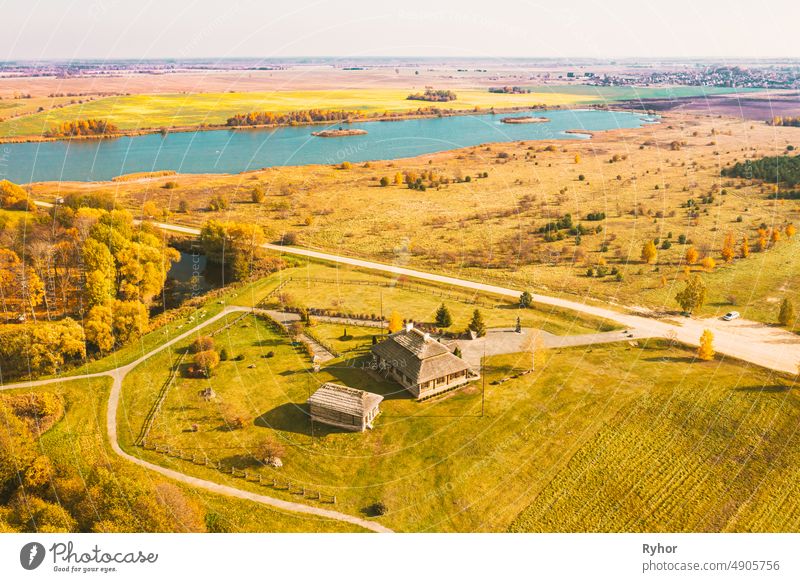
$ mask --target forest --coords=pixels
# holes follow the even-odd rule
[[[744,162],[738,162],[728,168],[723,168],[721,176],[750,179],[756,179],[775,184],[784,184],[789,187],[793,187],[800,183],[800,156],[770,156],[755,160],[748,160]]]
[[[148,331],[149,310],[160,298],[169,268],[179,257],[179,253],[167,245],[162,232],[147,223],[135,224],[132,216],[127,210],[107,209],[110,203],[101,196],[88,199],[93,205],[85,206],[68,195],[64,204],[46,212],[33,209],[17,217],[0,221],[0,305],[8,323],[0,326],[0,359],[3,363],[3,379],[52,373],[71,361],[84,359],[87,348],[94,353],[103,354],[132,341]],[[19,199],[28,200],[25,191],[13,184],[0,182],[0,192],[11,192],[4,197],[11,202]]]

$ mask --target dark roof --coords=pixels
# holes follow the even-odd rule
[[[413,328],[402,330],[391,335],[384,341],[372,347],[372,351],[393,367],[404,374],[415,384],[423,383],[433,379],[468,370],[469,366],[465,361],[451,353],[446,346],[419,330]]]
[[[329,382],[324,384],[309,398],[308,402],[330,410],[361,417],[380,403],[384,399],[380,395]]]

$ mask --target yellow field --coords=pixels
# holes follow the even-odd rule
[[[555,106],[586,104],[598,100],[593,95],[574,95],[544,92],[521,95],[490,93],[486,90],[460,89],[456,91],[458,99],[447,103],[433,103],[405,99],[409,94],[417,91],[410,89],[347,89],[339,90],[275,91],[263,92],[137,95],[112,97],[27,116],[0,124],[0,137],[17,136],[39,136],[47,129],[62,122],[93,118],[106,120],[125,130],[224,124],[233,114],[257,111],[284,112],[309,109],[356,110],[371,113],[411,111],[429,106],[468,110],[478,107],[485,109],[540,105]]]

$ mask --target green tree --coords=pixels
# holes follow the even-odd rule
[[[705,303],[707,288],[703,281],[699,275],[693,275],[686,283],[685,288],[677,294],[675,298],[677,302],[681,307],[683,311],[691,314]]]
[[[520,297],[520,306],[524,308],[528,308],[532,306],[533,302],[533,298],[532,294],[528,291],[524,291]]]
[[[453,322],[452,316],[449,310],[443,302],[438,309],[435,316],[435,321],[437,326],[442,328],[446,328],[451,326]]]
[[[479,309],[475,309],[473,313],[472,318],[468,326],[468,330],[473,331],[477,337],[481,337],[485,336],[486,332],[486,328],[481,311]]]
[[[780,324],[787,327],[790,327],[794,325],[796,318],[795,310],[792,301],[788,298],[784,298],[780,308],[779,319]]]

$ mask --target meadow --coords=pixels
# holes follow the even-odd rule
[[[527,369],[529,356],[514,354],[487,358],[482,369],[485,380],[441,399],[418,404],[395,384],[379,380],[360,368],[375,330],[351,326],[345,339],[340,325],[316,324],[314,332],[344,353],[314,373],[306,353],[259,318],[249,316],[215,336],[218,347],[241,359],[222,362],[209,380],[180,377],[168,392],[150,435],[150,441],[202,456],[262,477],[337,496],[337,510],[363,515],[378,500],[390,509],[380,522],[399,531],[757,531],[793,531],[798,525],[794,448],[798,399],[792,381],[738,362],[693,362],[693,352],[658,340],[548,351],[534,374],[507,379]],[[146,410],[188,342],[143,363],[125,382],[119,435],[126,449],[151,461],[247,489],[263,491],[264,486],[202,466],[131,446]],[[336,381],[384,395],[375,428],[365,433],[350,433],[310,424],[303,404],[311,393],[324,381]],[[252,458],[264,441],[281,443],[283,468],[266,468]],[[267,487],[271,494],[297,500],[297,495]],[[208,386],[216,393],[210,402],[198,396]]]
[[[38,439],[40,454],[48,456],[55,467],[67,467],[85,480],[90,472],[99,467],[111,467],[123,464],[118,474],[117,494],[122,497],[128,493],[125,488],[130,479],[136,482],[157,482],[162,478],[151,472],[121,460],[115,455],[108,444],[105,427],[105,417],[108,393],[111,382],[109,378],[63,381],[35,389],[39,393],[50,393],[58,396],[64,403],[64,415]],[[207,523],[217,532],[338,532],[361,531],[357,528],[337,522],[316,519],[310,516],[298,516],[268,509],[261,505],[212,494],[200,489],[178,485],[182,492],[205,512]],[[3,391],[2,395],[26,394],[28,389]]]
[[[170,176],[178,187],[167,190],[160,179],[105,183],[34,184],[30,187],[37,198],[49,199],[72,192],[105,191],[136,213],[149,200],[168,210],[167,220],[198,227],[209,219],[257,222],[273,241],[290,232],[302,246],[538,291],[670,312],[678,309],[673,296],[684,286],[686,267],[708,280],[709,300],[699,314],[713,316],[735,308],[748,318],[774,324],[782,298],[796,299],[800,275],[791,259],[799,242],[781,233],[787,224],[800,222],[797,201],[770,199],[770,188],[753,181],[720,177],[720,169],[738,160],[780,154],[798,142],[796,129],[732,119],[669,113],[657,124],[637,129],[596,133],[590,140],[500,143],[387,162],[369,162],[342,169],[338,166],[281,167],[237,175]],[[782,238],[764,251],[725,263],[719,255],[723,240],[730,232],[738,243],[746,236],[752,249],[760,227],[779,229]],[[563,233],[560,240],[546,241],[540,229],[568,213],[590,231],[579,237]],[[396,176],[409,172],[449,181],[421,190],[394,183]],[[688,248],[717,262],[712,270],[684,262]],[[648,239],[657,241],[656,263],[644,264],[640,249]],[[208,201],[218,195],[230,201],[225,211],[209,212]],[[251,203],[251,191],[258,186],[267,193],[263,203]],[[175,213],[181,200],[186,203],[189,213]],[[602,220],[589,221],[589,213],[603,213]],[[607,274],[598,277],[598,266],[604,266]],[[381,188],[379,179],[387,177],[388,185]]]
[[[588,96],[541,92],[519,95],[490,93],[486,90],[470,89],[458,89],[458,99],[445,105],[405,99],[413,90],[393,89],[343,89],[338,90],[319,90],[222,93],[144,94],[107,97],[84,103],[32,114],[12,121],[0,122],[0,137],[40,136],[48,129],[61,123],[84,119],[101,119],[112,123],[122,130],[157,129],[163,127],[190,127],[206,125],[224,125],[227,119],[235,114],[264,111],[278,113],[314,109],[360,111],[367,114],[398,113],[413,111],[433,105],[460,110],[542,106],[569,106],[591,103],[593,98]]]

